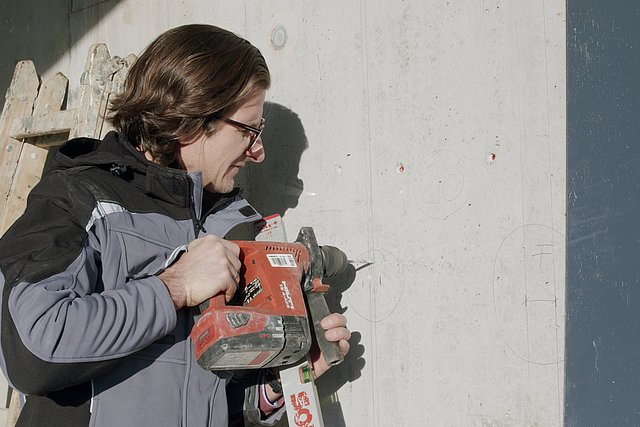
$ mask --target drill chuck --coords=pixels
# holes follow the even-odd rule
[[[335,276],[343,272],[346,268],[348,264],[346,256],[344,252],[337,248],[332,246],[320,246],[323,260],[323,266],[324,276],[329,277]]]

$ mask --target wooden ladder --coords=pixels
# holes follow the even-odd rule
[[[11,84],[7,92],[0,120],[0,236],[4,233],[24,211],[28,194],[40,179],[49,156],[61,144],[68,139],[79,137],[100,138],[110,130],[105,121],[110,95],[121,93],[126,74],[136,58],[133,54],[125,58],[111,57],[105,44],[95,44],[90,47],[84,71],[81,78],[77,106],[72,109],[64,109],[68,87],[68,80],[62,73],[58,73],[41,84],[32,61],[21,61],[17,63]],[[0,424],[4,414],[4,427],[14,427],[19,413],[19,395],[10,389],[4,377],[0,374]]]

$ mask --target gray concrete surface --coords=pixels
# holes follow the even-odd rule
[[[563,408],[565,168],[565,2],[556,0],[375,1],[175,1],[127,0],[107,2],[71,1],[70,7],[79,12],[50,15],[66,33],[63,52],[39,59],[33,47],[36,66],[45,76],[62,70],[76,87],[89,44],[104,41],[114,56],[138,52],[161,31],[184,23],[203,22],[222,26],[244,36],[261,49],[272,70],[273,86],[268,94],[267,125],[264,138],[268,161],[248,169],[240,181],[247,186],[247,195],[265,214],[282,213],[291,239],[302,225],[314,226],[320,243],[341,246],[353,259],[375,262],[336,279],[330,305],[346,314],[354,334],[351,353],[345,363],[319,380],[328,427],[561,425]],[[273,33],[278,27],[286,33],[285,45],[275,47]],[[1,44],[24,42],[14,30]],[[32,47],[40,44],[32,31],[27,38]],[[23,15],[22,3],[10,12]]]

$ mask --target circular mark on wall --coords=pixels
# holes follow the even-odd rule
[[[459,155],[453,152],[445,150],[436,150],[430,154],[422,164],[423,172],[422,179],[415,183],[414,192],[419,210],[426,216],[437,219],[445,219],[459,210],[467,203],[471,190],[471,182],[463,162]]]
[[[345,295],[349,308],[353,309],[357,314],[366,320],[374,322],[383,321],[393,313],[402,297],[405,284],[405,276],[404,269],[397,257],[391,252],[380,249],[373,249],[355,257],[359,260],[366,260],[374,263],[363,268],[357,272],[355,280]]]
[[[564,277],[565,247],[565,237],[555,229],[541,224],[527,224],[516,229],[507,235],[500,246],[495,259],[493,271],[493,302],[501,333],[507,347],[518,357],[526,362],[544,365],[560,363],[564,358],[564,324],[565,302]]]
[[[286,29],[282,26],[278,26],[273,29],[271,38],[272,44],[275,50],[280,50],[285,46],[287,39]]]

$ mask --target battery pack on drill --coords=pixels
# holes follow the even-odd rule
[[[201,367],[208,370],[239,370],[282,366],[294,363],[305,357],[311,346],[313,329],[319,347],[327,363],[331,366],[341,363],[343,356],[337,343],[327,341],[320,323],[323,318],[330,314],[325,297],[328,286],[322,282],[323,277],[332,277],[344,271],[347,266],[347,257],[340,249],[330,246],[319,246],[312,227],[302,227],[294,243],[255,241],[236,241],[240,249],[240,282],[236,296],[228,306],[222,293],[201,304],[202,313],[193,328],[190,337],[194,343],[196,360]]]
[[[311,335],[301,283],[303,276],[309,264],[309,257],[304,245],[300,243],[285,243],[242,241],[237,243],[240,247],[241,259],[243,266],[240,271],[239,305],[226,305],[222,295],[211,299],[192,330],[191,337],[195,346],[195,353],[199,366],[209,370],[228,370],[280,366],[295,362],[306,355],[311,345]]]

